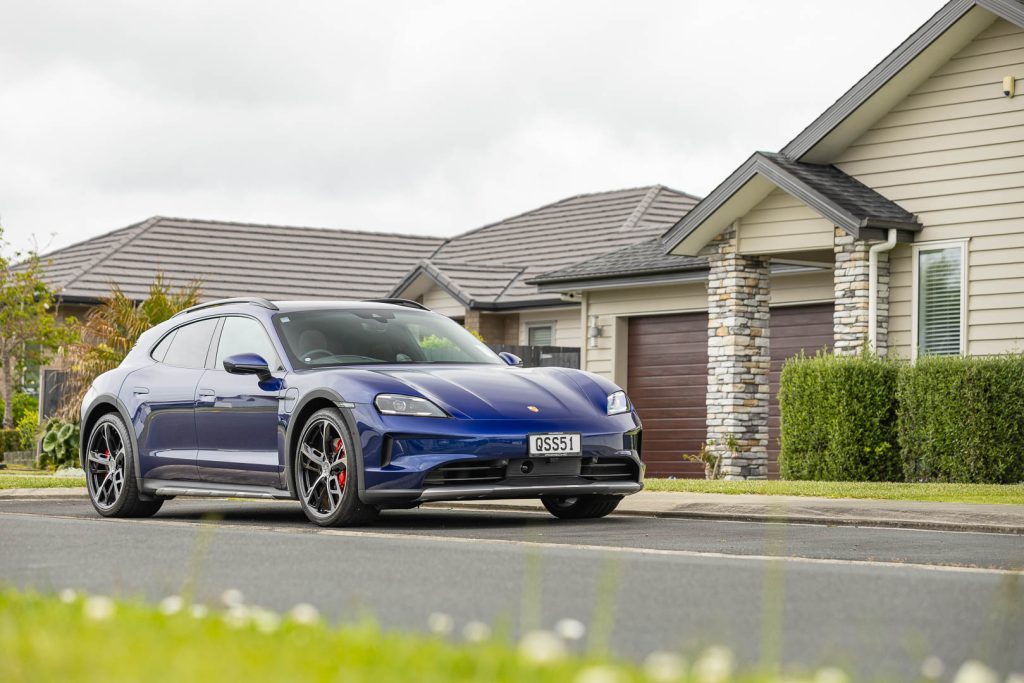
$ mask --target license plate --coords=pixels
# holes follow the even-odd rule
[[[535,434],[529,435],[529,453],[530,457],[581,456],[581,435],[577,433],[550,433],[548,434]]]

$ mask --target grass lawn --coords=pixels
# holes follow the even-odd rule
[[[901,500],[971,503],[987,503],[1024,505],[1024,484],[1006,485],[934,483],[821,482],[811,481],[734,481],[690,479],[645,479],[645,489],[651,491],[667,491],[699,493],[750,494],[823,497],[828,498]]]
[[[16,465],[8,467],[0,471],[0,489],[25,488],[58,488],[85,487],[85,478],[54,477],[52,472],[34,469]]]
[[[464,637],[457,630],[446,636],[410,635],[382,631],[370,621],[340,626],[327,626],[309,606],[284,615],[240,605],[226,611],[205,610],[198,616],[176,597],[163,601],[159,609],[144,604],[68,594],[57,598],[0,590],[0,638],[4,653],[0,660],[0,681],[247,681],[357,681],[361,682],[522,681],[580,682],[685,681],[686,663],[681,657],[663,652],[642,666],[570,654],[565,641],[552,632],[533,632],[516,646],[501,638],[493,638],[482,623]],[[718,647],[704,652],[694,665],[702,680],[730,680],[732,654]],[[450,617],[435,618],[437,632],[453,630]],[[742,680],[765,681],[774,679],[745,675]]]

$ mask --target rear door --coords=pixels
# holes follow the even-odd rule
[[[128,376],[122,388],[122,400],[130,411],[138,433],[140,472],[142,477],[169,480],[196,480],[197,439],[195,425],[195,391],[199,380],[205,371],[207,357],[217,323],[216,319],[207,319],[178,327],[163,338],[153,350],[154,364],[137,370]]]
[[[196,424],[198,439],[198,465],[201,480],[211,482],[282,487],[284,468],[280,454],[278,421],[279,391],[262,389],[255,375],[233,375],[223,370],[223,360],[229,356],[241,353],[256,353],[265,359],[272,371],[281,370],[281,362],[267,332],[258,320],[244,316],[225,316],[223,320],[218,339],[214,346],[210,367],[203,374],[197,389]]]

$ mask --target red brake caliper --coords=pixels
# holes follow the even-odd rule
[[[344,488],[346,481],[346,470],[342,470],[337,476],[340,487]],[[334,453],[335,457],[342,453],[343,449],[343,441],[339,438],[337,442],[336,448]]]

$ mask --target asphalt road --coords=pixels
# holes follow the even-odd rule
[[[926,655],[939,655],[950,674],[964,659],[980,658],[1003,672],[1024,671],[1024,574],[1024,538],[1006,535],[620,517],[569,523],[536,513],[427,509],[386,513],[376,525],[358,530],[323,530],[308,523],[294,502],[170,501],[152,520],[101,520],[85,501],[0,501],[0,582],[49,590],[71,587],[109,594],[142,595],[155,600],[191,586],[198,599],[212,601],[227,587],[239,588],[251,602],[282,610],[298,602],[314,603],[332,620],[372,615],[388,628],[424,631],[431,612],[452,614],[457,628],[473,619],[500,625],[550,628],[560,617],[580,618],[601,641],[602,623],[611,623],[610,649],[622,656],[639,658],[656,649],[693,649],[712,643],[728,644],[747,665],[779,655],[788,668],[802,669],[837,663],[871,678],[913,679]]]

